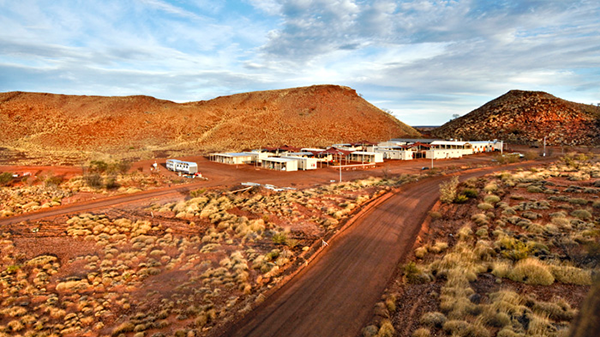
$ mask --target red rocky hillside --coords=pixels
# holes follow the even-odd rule
[[[434,135],[438,137],[477,140],[497,139],[524,144],[530,144],[536,142],[542,142],[546,135],[548,145],[591,145],[598,144],[600,140],[600,107],[567,101],[544,92],[512,90],[504,95],[461,117],[447,123],[433,131]]]
[[[145,96],[114,97],[58,95],[54,94],[14,92],[0,93],[0,122],[2,129],[0,148],[27,155],[35,152],[37,156],[52,151],[63,153],[98,153],[121,154],[128,151],[146,151],[155,152],[176,150],[180,154],[216,151],[231,151],[286,144],[304,147],[325,146],[334,143],[365,140],[380,141],[395,137],[416,137],[420,135],[417,131],[364,100],[352,88],[330,85],[319,85],[307,87],[246,93],[216,98],[211,100],[185,103],[181,104]]]

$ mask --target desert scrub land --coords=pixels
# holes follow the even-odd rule
[[[0,175],[8,175],[8,179],[0,183],[0,218],[13,216],[76,201],[119,194],[127,194],[164,186],[171,184],[181,184],[190,182],[190,179],[186,179],[158,174],[144,174],[137,171],[127,172],[129,166],[125,164],[115,163],[108,164],[101,161],[93,161],[84,175],[73,177],[67,180],[50,172],[34,176],[27,176],[13,179],[11,173],[4,173]]]
[[[320,238],[326,239],[338,229],[353,211],[389,189],[412,180],[408,175],[386,179],[374,178],[301,190],[277,192],[256,188],[239,191],[194,190],[187,200],[175,203],[159,204],[127,211],[115,210],[100,214],[83,213],[62,221],[42,222],[34,232],[24,223],[16,225],[0,236],[0,336],[204,336],[214,329],[246,313],[263,301],[268,294],[286,275],[305,262],[305,258],[319,246]]]
[[[372,321],[363,331],[363,336],[568,336],[571,322],[577,314],[599,268],[600,240],[600,158],[584,155],[569,154],[560,162],[543,167],[501,173],[467,181],[450,188],[447,183],[440,187],[447,203],[441,203],[432,211],[414,251],[414,256],[399,267],[398,276],[389,286],[374,310],[375,315]]]

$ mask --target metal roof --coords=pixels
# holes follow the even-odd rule
[[[176,163],[192,165],[192,166],[195,165],[197,166],[197,163],[195,162],[190,162],[174,159],[167,159],[167,161],[170,161]]]
[[[459,141],[440,141],[436,140],[436,141],[431,142],[431,145],[454,145],[463,146],[467,144],[471,144],[469,142]]]
[[[303,159],[301,158],[294,159],[290,158],[272,157],[268,157],[270,158],[261,159],[264,161],[269,161],[282,163],[291,162],[297,161]]]
[[[379,154],[375,152],[359,151],[355,151],[351,153],[353,154],[370,155],[375,155]]]
[[[258,156],[258,153],[244,152],[240,152],[242,153],[218,153],[212,154],[216,156],[232,157],[236,157],[251,156]]]
[[[314,156],[314,153],[312,152],[295,152],[291,153],[287,153],[287,156]]]

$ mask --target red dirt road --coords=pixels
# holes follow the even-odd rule
[[[329,245],[317,259],[271,296],[258,308],[241,321],[229,328],[222,336],[284,336],[288,337],[301,336],[357,336],[370,317],[372,310],[395,271],[397,264],[409,254],[427,213],[439,197],[439,183],[449,177],[438,177],[419,181],[403,187],[400,192],[366,213],[348,229],[330,241]],[[509,168],[505,166],[471,171],[461,175],[461,180]],[[532,163],[519,166],[532,166]]]

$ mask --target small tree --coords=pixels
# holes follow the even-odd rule
[[[126,174],[129,170],[131,167],[131,163],[127,161],[123,160],[112,163],[111,163],[111,164],[107,166],[107,172],[111,173],[122,174]]]
[[[452,203],[455,199],[457,196],[457,189],[459,182],[458,176],[454,176],[453,178],[447,181],[443,182],[439,185],[440,193],[440,201],[444,202],[445,203]]]
[[[8,172],[5,172],[0,174],[0,185],[2,186],[7,185],[13,180],[13,176],[12,173]]]
[[[539,158],[539,153],[534,151],[529,151],[525,153],[524,156],[526,160],[534,160]]]
[[[90,187],[95,188],[101,188],[103,185],[103,179],[101,175],[97,173],[91,173],[84,176],[84,180],[86,184]]]
[[[102,173],[106,172],[108,168],[108,164],[105,162],[101,160],[95,160],[90,162],[90,169],[89,167],[90,172],[95,173]]]
[[[44,182],[45,186],[50,187],[57,187],[62,183],[63,179],[61,176],[56,176],[51,172],[45,177]]]

